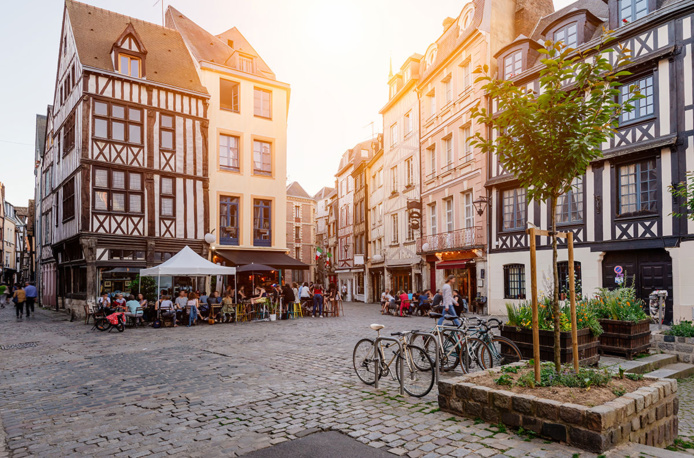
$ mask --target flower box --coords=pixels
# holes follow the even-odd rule
[[[584,328],[577,331],[578,341],[579,363],[582,365],[593,365],[598,363],[600,357],[599,352],[599,338],[594,336],[589,328]],[[501,335],[510,339],[516,344],[521,352],[523,359],[529,359],[533,358],[533,341],[531,329],[515,327],[506,325],[501,331]],[[541,361],[554,361],[554,336],[553,331],[547,330],[540,330],[540,357]],[[571,332],[560,332],[560,342],[561,364],[573,362],[573,353]]]
[[[629,321],[605,319],[600,319],[599,321],[605,332],[600,336],[600,353],[608,353],[622,355],[629,359],[638,354],[647,351],[651,344],[650,320],[647,319],[639,321]]]

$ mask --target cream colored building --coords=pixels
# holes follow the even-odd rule
[[[291,268],[293,259],[287,256],[286,223],[286,177],[287,121],[290,92],[289,84],[278,81],[272,71],[241,33],[234,27],[216,36],[209,33],[170,6],[166,16],[167,26],[179,31],[195,61],[201,81],[211,95],[207,115],[209,122],[209,138],[197,140],[208,143],[209,197],[209,215],[210,229],[216,238],[215,246],[218,262],[242,265],[252,262],[267,264],[279,268]]]

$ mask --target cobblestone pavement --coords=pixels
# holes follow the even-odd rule
[[[694,377],[689,377],[689,378],[678,380],[678,395],[680,403],[679,426],[679,433],[680,435],[694,438]]]
[[[0,458],[29,456],[237,456],[321,430],[337,430],[375,448],[410,457],[517,457],[521,456],[550,457],[593,456],[579,450],[534,438],[524,437],[484,423],[478,423],[437,411],[436,390],[423,399],[397,396],[395,381],[383,383],[378,391],[359,382],[351,366],[351,352],[358,338],[374,334],[367,324],[381,321],[388,331],[430,328],[429,319],[381,316],[376,305],[346,304],[344,318],[305,318],[293,321],[207,325],[160,329],[144,328],[128,329],[123,333],[101,333],[80,322],[68,322],[65,315],[40,309],[34,318],[15,323],[13,308],[0,309],[0,347],[13,344],[36,343],[22,348],[0,349]]]

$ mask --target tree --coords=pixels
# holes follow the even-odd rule
[[[479,106],[472,109],[472,118],[490,128],[493,133],[486,138],[478,132],[470,142],[484,153],[496,154],[504,169],[514,175],[521,187],[525,188],[528,201],[549,202],[551,218],[553,285],[552,308],[554,320],[554,359],[557,371],[560,372],[560,332],[559,287],[557,263],[556,208],[558,197],[570,191],[573,179],[584,174],[590,162],[602,156],[601,145],[616,132],[621,112],[633,110],[631,102],[640,97],[635,87],[631,88],[629,98],[619,103],[619,79],[631,73],[620,69],[629,62],[630,51],[621,45],[610,49],[605,45],[612,40],[608,31],[599,46],[583,51],[577,51],[558,42],[547,41],[541,50],[543,67],[540,72],[540,90],[538,94],[523,85],[518,86],[512,81],[495,79],[490,74],[487,66],[477,68],[474,73],[482,75],[475,80],[485,83],[483,87],[490,99],[498,103],[497,112],[492,112]]]
[[[673,212],[672,214],[677,217],[685,217],[693,221],[694,221],[694,172],[689,171],[687,174],[686,180],[673,186],[669,186],[668,189],[675,198],[683,199],[684,203],[681,205],[685,208],[684,213]]]

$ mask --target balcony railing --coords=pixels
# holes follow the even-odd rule
[[[461,229],[450,232],[445,232],[421,237],[417,242],[417,253],[423,253],[445,250],[460,249],[468,249],[482,244],[482,227],[478,226]]]

